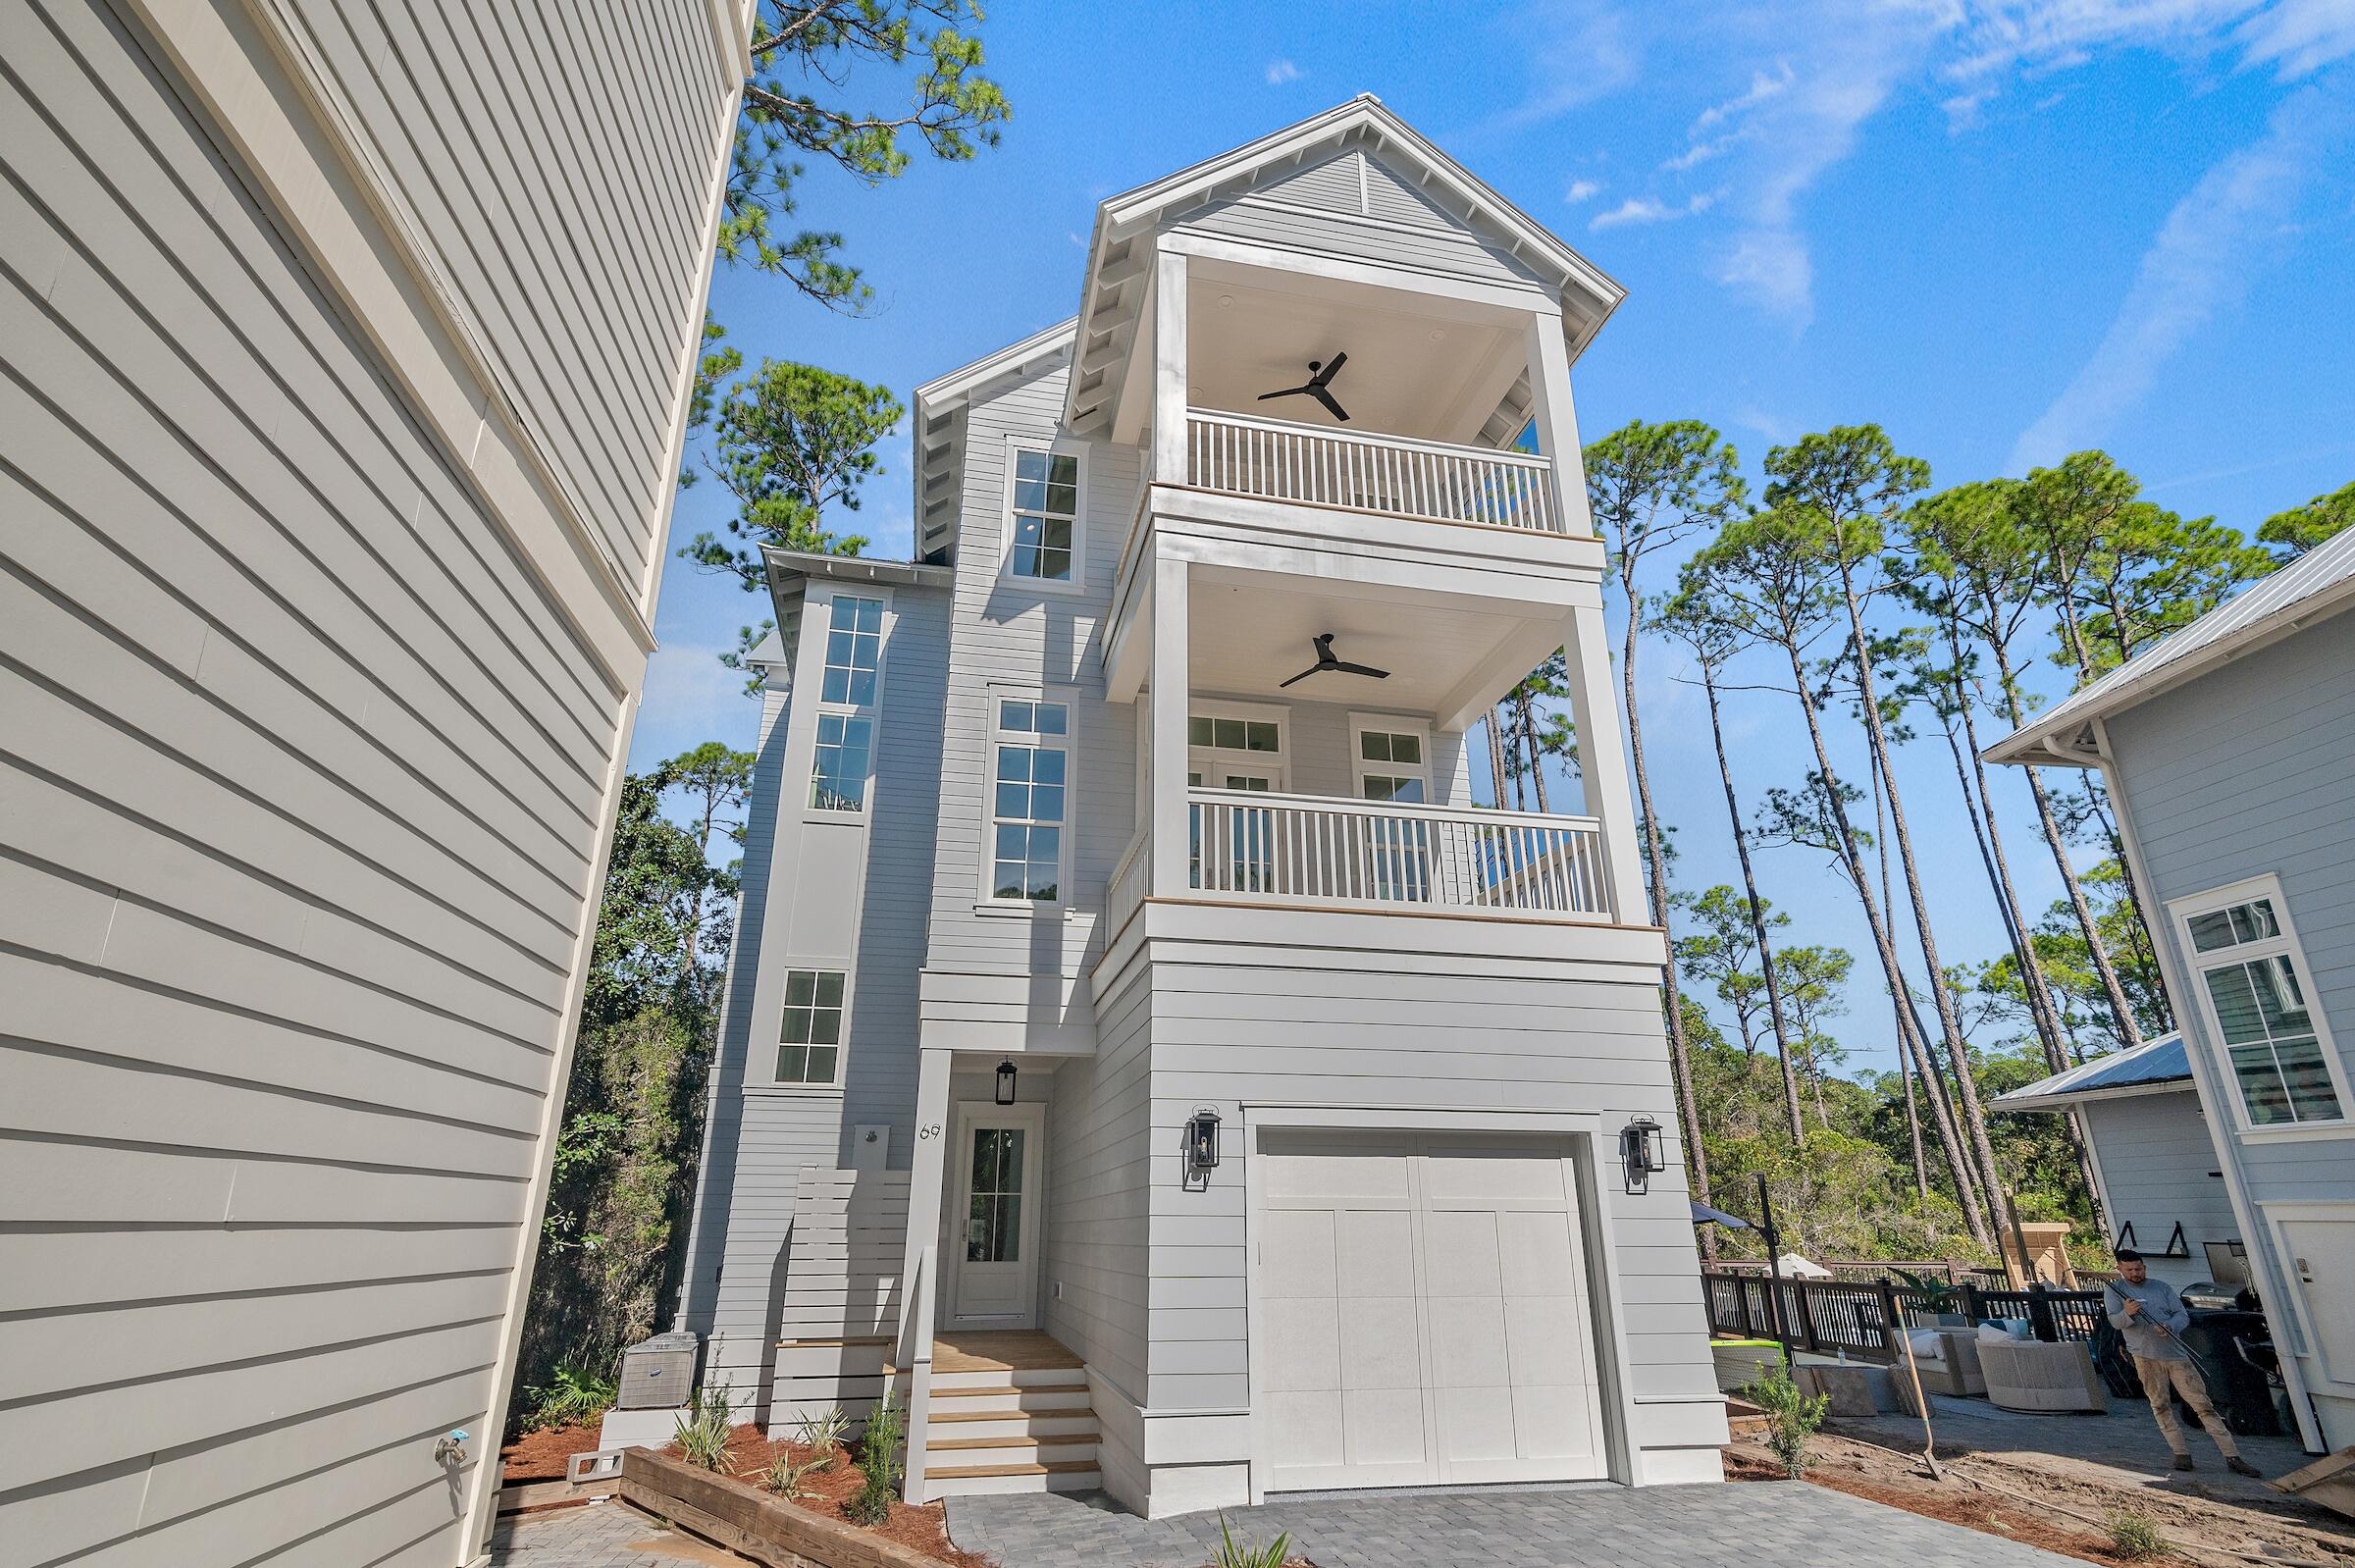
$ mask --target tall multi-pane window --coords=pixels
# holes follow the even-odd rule
[[[1064,836],[1069,809],[1069,708],[1065,703],[1001,697],[995,700],[990,896],[993,900],[1054,903],[1062,897]]]
[[[1418,733],[1361,729],[1357,736],[1359,752],[1357,766],[1361,798],[1370,801],[1420,803],[1426,799],[1428,787],[1423,737]]]
[[[786,976],[785,997],[775,1076],[778,1083],[829,1087],[837,1083],[844,1021],[846,975],[842,970],[789,969]]]
[[[2182,929],[2191,947],[2201,988],[2228,1060],[2249,1125],[2259,1128],[2340,1123],[2347,1118],[2341,1088],[2329,1060],[2331,1046],[2318,1021],[2303,959],[2271,895],[2182,915]]]
[[[1079,462],[1074,454],[1017,448],[1015,454],[1007,571],[1013,576],[1061,583],[1072,582],[1074,573],[1079,488]]]
[[[865,808],[872,760],[874,726],[885,606],[880,599],[841,594],[831,601],[816,721],[810,805],[816,810],[862,811]]]

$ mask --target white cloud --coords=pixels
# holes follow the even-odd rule
[[[1792,421],[1769,412],[1753,402],[1746,402],[1735,409],[1730,417],[1734,424],[1758,433],[1772,444],[1787,444],[1796,441],[1802,433],[1800,427]]]
[[[1681,205],[1671,206],[1653,197],[1629,198],[1617,207],[1598,214],[1591,221],[1590,228],[1596,232],[1630,225],[1648,225],[1696,215],[1708,209],[1716,199],[1714,191],[1695,194]]]
[[[1543,0],[1511,25],[1521,36],[1520,55],[1526,60],[1532,86],[1520,103],[1475,128],[1474,134],[1518,129],[1546,122],[1568,111],[1610,94],[1633,79],[1642,56],[1625,15],[1609,0]]]
[[[1586,202],[1600,192],[1603,187],[1601,182],[1581,178],[1572,181],[1565,193],[1564,199],[1567,204],[1576,205]]]
[[[2284,0],[2245,21],[2235,33],[2250,64],[2274,64],[2282,79],[2294,78],[2313,73],[2324,66],[2355,54],[2355,4],[2347,0]]]
[[[2215,164],[2174,206],[2142,258],[2138,273],[2107,334],[2067,388],[2019,438],[2011,456],[2009,471],[2019,473],[2104,440],[2120,415],[2148,392],[2167,362],[2190,337],[2242,297],[2252,274],[2271,257],[2314,168],[2355,142],[2355,108],[2341,79],[2305,85],[2276,108],[2260,139]]]
[[[1961,93],[1941,101],[1940,108],[1947,114],[1950,135],[1977,128],[1982,118],[1979,110],[1998,95],[1996,89],[1989,87]]]
[[[1778,62],[1775,74],[1753,73],[1749,88],[1739,96],[1704,109],[1694,122],[1691,133],[1695,134],[1787,92],[1797,78],[1788,61]]]
[[[1265,68],[1264,78],[1268,85],[1279,86],[1298,80],[1302,74],[1295,64],[1287,58],[1278,58]]]

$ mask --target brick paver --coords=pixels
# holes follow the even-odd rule
[[[684,1563],[709,1568],[743,1568],[745,1560],[697,1539],[670,1530],[647,1516],[616,1502],[601,1502],[501,1520],[493,1537],[491,1561],[495,1568],[680,1568]]]
[[[1785,1484],[1727,1484],[1630,1490],[1618,1488],[1329,1498],[1229,1510],[1225,1517],[1241,1544],[1290,1533],[1293,1550],[1323,1568],[1754,1568],[1767,1563],[1804,1563],[1815,1568],[2054,1568],[2071,1559],[1815,1487]],[[1006,1568],[1199,1568],[1210,1560],[1221,1527],[1216,1513],[1148,1522],[1124,1513],[1102,1500],[1029,1494],[950,1498],[949,1531],[959,1546],[996,1556]]]

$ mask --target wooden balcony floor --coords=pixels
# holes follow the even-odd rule
[[[952,1374],[1080,1369],[1085,1365],[1080,1357],[1042,1331],[953,1331],[935,1336],[932,1367],[935,1374]]]

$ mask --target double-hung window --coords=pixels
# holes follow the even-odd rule
[[[988,897],[993,901],[1045,905],[1062,902],[1070,801],[1070,707],[1066,702],[993,695],[992,810]]]
[[[1053,585],[1074,584],[1082,563],[1080,523],[1081,462],[1077,453],[1019,447],[1011,449],[1011,486],[1006,571],[1009,576]]]
[[[818,696],[810,803],[812,810],[861,812],[866,809],[872,763],[885,605],[880,598],[843,594],[831,599]]]
[[[842,970],[796,968],[787,971],[775,1078],[779,1084],[809,1087],[834,1087],[838,1082],[846,1005],[846,974]]]
[[[1383,727],[1379,721],[1355,721],[1354,725],[1357,754],[1354,764],[1361,800],[1418,805],[1428,799],[1427,738],[1420,730]]]
[[[2228,1063],[2248,1126],[2252,1131],[2346,1123],[2346,1090],[2332,1058],[2336,1052],[2316,1002],[2311,978],[2277,885],[2270,879],[2172,905],[2194,973],[2198,997]]]

